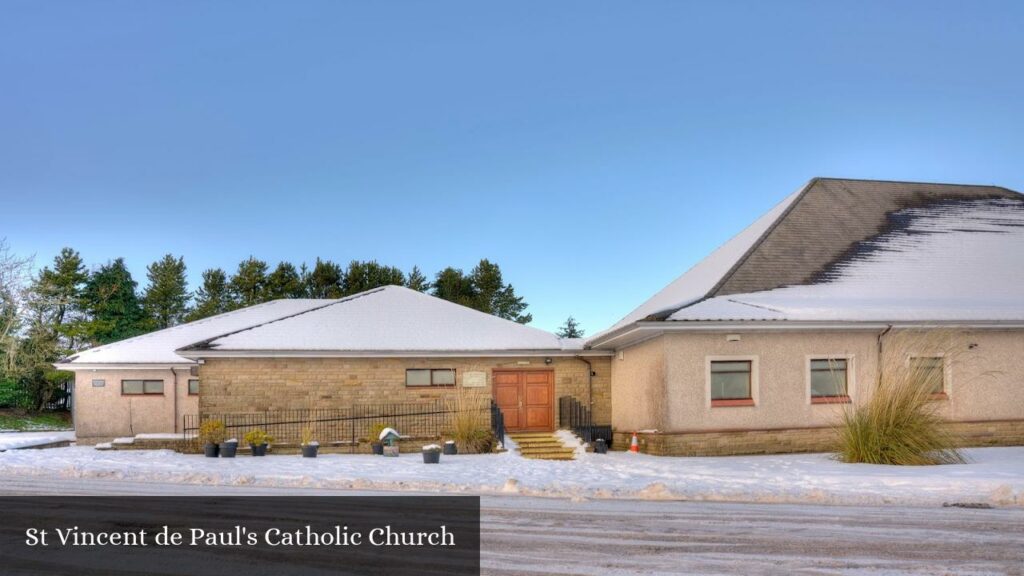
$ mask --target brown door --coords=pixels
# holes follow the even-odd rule
[[[554,379],[553,370],[495,370],[493,374],[493,384],[495,401],[504,415],[506,429],[510,431],[552,431],[554,422],[553,413]]]

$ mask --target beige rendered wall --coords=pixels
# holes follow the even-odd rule
[[[557,425],[557,397],[570,394],[585,403],[588,391],[587,364],[573,357],[553,357],[551,365],[546,365],[544,356],[527,358],[208,358],[200,368],[201,391],[200,410],[206,414],[214,414],[314,408],[342,408],[356,404],[369,404],[391,402],[412,402],[433,399],[450,392],[450,388],[405,387],[405,370],[409,368],[455,368],[457,385],[461,386],[466,371],[486,372],[488,382],[483,390],[490,394],[493,369],[553,369],[555,373],[555,417]],[[608,424],[611,418],[610,389],[611,375],[610,358],[593,356],[590,361],[596,374],[593,378],[595,422]]]
[[[613,425],[620,431],[656,429],[662,432],[695,432],[822,427],[835,423],[844,405],[811,404],[808,386],[808,356],[843,356],[851,359],[850,395],[854,404],[866,401],[877,378],[877,332],[770,332],[741,332],[739,341],[727,341],[726,332],[670,333],[621,351],[622,358],[612,360]],[[943,415],[956,421],[1024,420],[1024,330],[954,332],[953,337],[958,354],[947,369],[947,400],[938,400]],[[734,357],[755,361],[755,406],[711,407],[707,386],[707,360]]]
[[[663,429],[667,426],[666,383],[666,340],[664,336],[660,336],[619,352],[611,361],[612,382],[611,389],[612,424],[615,429],[625,431],[634,431],[648,429]]]
[[[170,368],[158,369],[136,369],[76,370],[73,415],[77,438],[83,442],[108,440],[115,437],[131,436],[142,433],[168,433],[181,431],[183,415],[198,413],[198,397],[188,395],[189,369],[185,368],[176,368],[173,373]],[[125,396],[121,394],[121,381],[128,379],[164,380],[164,395],[131,395]],[[106,384],[102,387],[93,387],[92,380],[103,380]]]

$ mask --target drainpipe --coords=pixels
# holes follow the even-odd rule
[[[173,406],[172,419],[173,417],[172,430],[173,434],[177,432],[178,411],[178,383],[176,370],[172,367],[170,370],[172,374],[172,384]]]
[[[882,364],[883,342],[883,338],[893,329],[893,325],[889,324],[883,331],[878,334],[877,339],[877,356],[876,379],[876,389],[880,388],[882,375]]]
[[[575,358],[587,364],[588,368],[588,407],[593,418],[593,377],[594,373],[591,362],[582,356],[577,355]]]

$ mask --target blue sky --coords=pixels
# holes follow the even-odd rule
[[[146,264],[169,252],[184,255],[193,281],[205,267],[233,268],[251,254],[266,260],[369,259],[431,273],[449,264],[470,269],[482,256],[495,260],[528,303],[537,327],[553,329],[572,313],[591,334],[608,326],[813,176],[989,183],[1024,190],[1024,2],[515,2],[45,2],[7,0],[0,10],[0,233],[15,250],[47,264],[61,246],[72,245],[93,265],[121,255],[143,283]]]

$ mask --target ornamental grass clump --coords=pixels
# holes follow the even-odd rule
[[[495,438],[490,426],[490,396],[478,390],[458,387],[454,393],[445,397],[447,417],[446,428],[447,435],[455,441],[459,451],[465,453],[488,453],[493,451],[495,446]]]
[[[953,337],[946,332],[890,334],[883,342],[878,381],[869,400],[865,403],[845,410],[839,428],[839,459],[845,462],[896,465],[927,465],[963,463],[964,459],[957,447],[959,441],[938,411],[942,405],[945,366],[956,359],[958,351],[953,345]]]

